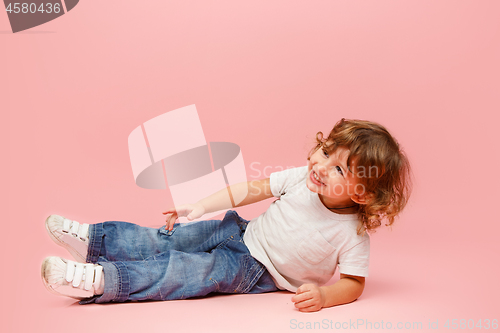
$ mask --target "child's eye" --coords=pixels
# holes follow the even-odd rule
[[[325,150],[327,149],[322,149],[323,151],[323,153],[325,157],[329,157],[329,155],[327,151]]]
[[[336,166],[336,170],[343,176],[343,174],[342,169],[338,166]]]

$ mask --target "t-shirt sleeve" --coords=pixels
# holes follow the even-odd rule
[[[356,245],[350,249],[339,254],[339,263],[338,265],[340,273],[344,274],[364,277],[368,276],[369,261],[370,251],[370,246],[369,237],[366,240]]]
[[[307,166],[302,167],[293,168],[275,172],[270,175],[270,181],[271,191],[274,197],[279,197],[285,194],[287,190],[296,185],[306,177],[307,173]]]

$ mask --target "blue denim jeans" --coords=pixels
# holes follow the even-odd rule
[[[103,266],[105,281],[104,294],[80,301],[80,304],[115,302],[124,302],[130,300],[171,300],[202,296],[212,293],[260,293],[278,290],[269,273],[263,265],[252,257],[243,240],[243,235],[249,221],[244,220],[234,211],[228,211],[222,220],[208,220],[174,225],[173,231],[166,231],[164,225],[158,229],[139,226],[133,223],[112,221],[91,225],[89,231],[89,243],[87,262],[97,263]]]

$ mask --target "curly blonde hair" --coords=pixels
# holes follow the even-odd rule
[[[334,127],[326,139],[320,131],[316,136],[317,145],[311,151],[309,156],[322,146],[330,152],[340,147],[350,150],[347,162],[349,166],[353,161],[358,170],[363,170],[362,175],[359,171],[356,176],[364,186],[367,200],[366,204],[358,205],[358,215],[360,222],[357,230],[358,234],[371,233],[380,226],[383,220],[387,221],[386,226],[392,225],[396,216],[401,212],[407,203],[411,193],[411,169],[408,159],[399,144],[383,126],[374,122],[359,120],[349,120],[342,118]],[[375,170],[373,175],[371,170]]]

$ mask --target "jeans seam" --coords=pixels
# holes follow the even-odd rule
[[[256,260],[250,255],[249,255],[245,257],[244,262],[244,266],[247,271],[250,271],[250,277],[246,276],[245,276],[239,284],[234,291],[236,293],[248,293],[261,275],[264,269],[264,267],[259,267],[259,269],[254,274],[254,269],[252,265],[251,264],[249,268],[246,268],[248,263],[252,260]]]
[[[186,290],[185,285],[184,287],[183,285],[181,290],[182,290],[180,298],[181,300],[184,299],[185,288]],[[183,278],[184,281],[186,281],[186,270],[185,265],[182,270]],[[172,257],[169,253],[169,266],[171,263]]]
[[[240,282],[236,288],[235,288],[234,292],[236,293],[240,293],[241,286],[246,282],[246,277],[244,277]],[[248,260],[248,258],[249,257],[245,256],[243,262],[243,268],[246,270],[248,270],[247,266]]]
[[[221,249],[225,247],[230,241],[235,241],[238,237],[239,239],[238,234],[235,234],[231,235],[219,243],[215,248],[216,249]]]
[[[219,292],[220,289],[219,284],[217,280],[211,277],[210,279],[209,277],[209,281],[215,286],[215,292]]]
[[[216,249],[221,249],[231,240],[229,239],[225,239],[225,240],[219,243],[215,248]]]
[[[265,269],[263,266],[258,265],[259,268],[257,269],[255,274],[253,274],[251,279],[249,283],[247,284],[247,288],[242,292],[247,293],[252,289],[252,288],[254,285],[262,275]]]
[[[159,284],[156,285],[158,285],[157,289],[159,293],[160,297],[160,299],[164,299],[164,297],[162,293],[161,288]],[[157,261],[155,255],[153,259],[157,266],[158,272],[162,271],[161,270],[159,262]]]
[[[261,267],[258,272],[258,273],[254,275],[252,279],[248,285],[247,289],[243,291],[243,293],[247,293],[251,290],[254,285],[262,275],[265,268],[263,267]]]
[[[117,286],[116,292],[114,296],[111,300],[112,301],[114,301],[119,298],[120,292],[122,288],[121,287],[122,283],[122,279],[119,268],[115,265],[116,269],[117,267],[117,273],[118,281],[116,288]]]

